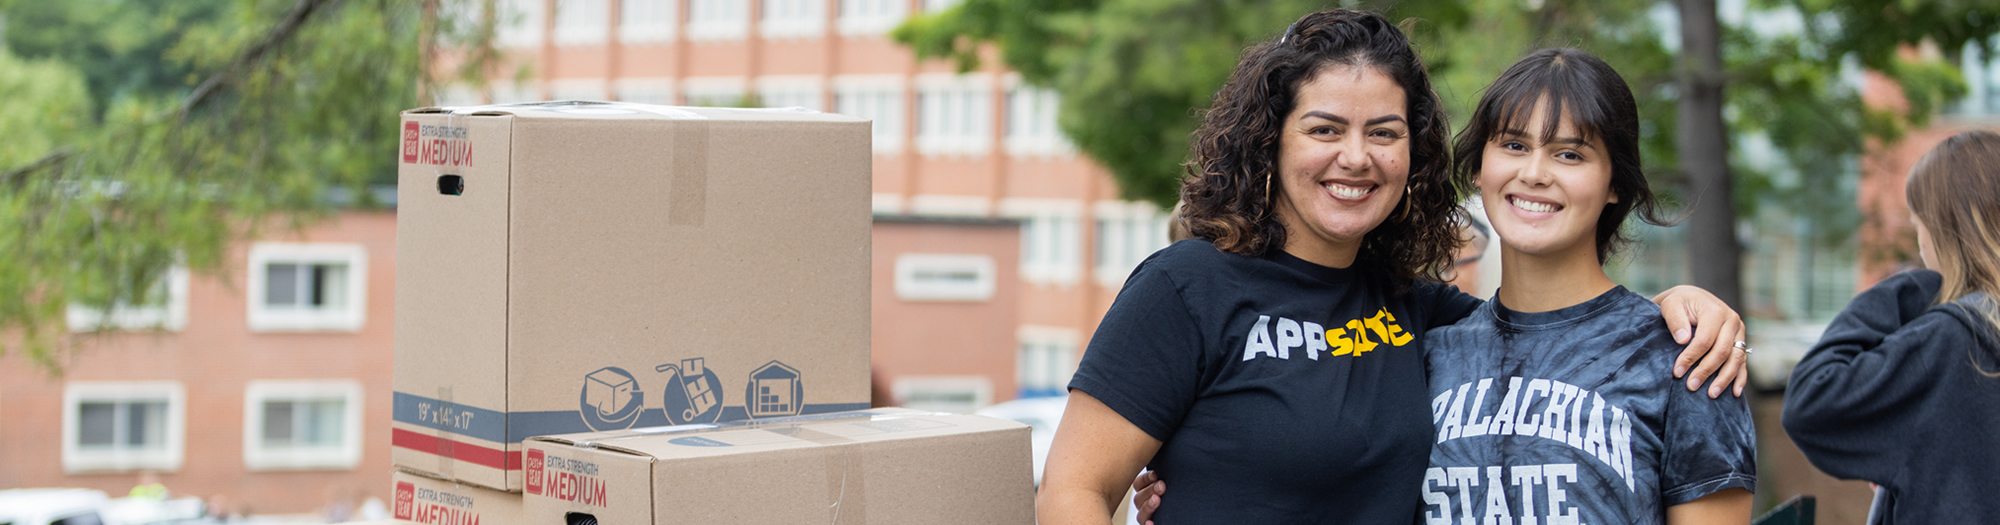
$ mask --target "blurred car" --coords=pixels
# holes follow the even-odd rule
[[[1057,426],[1060,422],[1068,400],[1067,394],[1061,396],[1024,398],[993,405],[975,411],[976,415],[1013,420],[1030,426],[1034,478],[1037,488],[1041,482],[1047,457]]]
[[[0,491],[0,524],[11,525],[103,525],[102,510],[109,502],[109,498],[101,491],[85,489],[13,489]]]

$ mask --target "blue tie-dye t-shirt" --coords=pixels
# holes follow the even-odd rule
[[[1620,286],[1582,304],[1547,312],[1527,313],[1508,311],[1496,297],[1456,324],[1429,331],[1426,351],[1435,435],[1430,465],[1423,482],[1423,523],[1615,524],[1664,522],[1666,508],[1731,488],[1755,489],[1754,429],[1746,402],[1740,397],[1707,398],[1705,389],[1692,393],[1670,374],[1680,348],[1662,321],[1658,305]]]

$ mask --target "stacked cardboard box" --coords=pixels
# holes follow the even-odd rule
[[[397,469],[392,476],[393,503],[390,516],[396,520],[432,525],[523,525],[528,523],[523,514],[521,494],[501,491],[439,479]]]
[[[929,510],[955,512],[988,523],[1031,523],[1033,493],[1026,426],[994,419],[891,411],[856,413],[869,404],[870,132],[866,120],[807,111],[691,108],[599,103],[549,103],[405,112],[399,173],[396,362],[392,439],[399,508],[455,525],[502,524],[540,497],[545,508],[582,505],[535,522],[572,523],[575,516],[611,509],[609,523],[764,522],[747,516],[810,517],[827,502],[794,498],[801,474],[836,491],[836,523],[912,523]],[[758,510],[686,521],[658,505],[683,504]],[[671,480],[700,480],[708,497],[664,489]],[[679,451],[691,442],[722,443],[726,450]],[[745,436],[797,438],[752,446]],[[632,447],[593,449],[612,441]]]
[[[396,361],[392,461],[406,470],[507,491],[521,490],[521,441],[530,436],[790,416],[867,408],[869,399],[870,134],[866,120],[802,111],[688,108],[596,103],[552,103],[405,112],[399,173]]]

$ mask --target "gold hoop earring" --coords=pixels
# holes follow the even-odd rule
[[[1396,222],[1401,223],[1407,221],[1411,207],[1409,193],[1408,189],[1406,189],[1404,198],[1402,204],[1403,209],[1401,214],[1397,217]]]

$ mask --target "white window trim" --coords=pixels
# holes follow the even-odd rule
[[[908,0],[879,0],[890,9],[885,12],[877,13],[851,14],[845,10],[846,4],[842,3],[842,12],[837,14],[836,26],[840,34],[848,36],[883,35],[902,22],[906,15]]]
[[[982,218],[989,215],[992,205],[988,198],[981,196],[929,194],[913,195],[909,200],[909,211],[912,215],[942,217]]]
[[[166,286],[165,305],[155,306],[116,305],[108,313],[103,310],[75,304],[67,305],[66,320],[71,332],[88,332],[103,328],[123,330],[139,330],[158,329],[177,332],[185,328],[188,316],[189,273],[185,267],[174,266],[161,276]]]
[[[601,101],[607,96],[606,82],[600,79],[559,79],[550,81],[552,100],[568,100]]]
[[[309,243],[255,243],[249,252],[247,322],[252,332],[321,331],[357,332],[362,328],[366,316],[368,273],[365,247],[357,244]],[[349,306],[341,311],[317,312],[293,312],[268,310],[264,306],[267,265],[273,262],[326,263],[343,263],[347,265],[347,295]]]
[[[977,254],[945,254],[905,253],[897,256],[895,266],[894,288],[898,298],[909,301],[970,302],[984,302],[992,299],[996,289],[996,265],[992,256]],[[923,270],[939,270],[972,271],[977,277],[974,282],[961,285],[918,280],[916,275]]]
[[[696,4],[704,0],[684,0],[687,7],[686,36],[689,41],[708,41],[741,40],[747,38],[751,21],[748,2],[753,0],[712,0],[717,3],[732,3],[737,5],[735,12],[729,13],[733,17],[726,19],[696,19],[694,11]]]
[[[622,102],[628,102],[661,105],[675,105],[676,97],[675,80],[669,77],[647,77],[643,78],[625,78],[617,80],[616,93],[617,99]]]
[[[871,212],[878,215],[897,215],[904,213],[904,200],[902,195],[893,193],[871,193]]]
[[[358,382],[351,380],[303,380],[293,381],[255,380],[249,382],[244,396],[243,459],[248,470],[257,471],[288,470],[352,470],[358,466],[362,457],[363,389]],[[264,426],[263,403],[271,400],[336,398],[343,399],[343,426],[340,447],[324,450],[293,450],[271,449],[263,446],[261,434]]]
[[[504,48],[529,48],[541,46],[546,28],[545,19],[547,12],[544,0],[500,0],[495,40],[497,46]]]
[[[993,104],[995,95],[992,85],[993,76],[989,73],[952,74],[948,73],[926,73],[915,77],[918,95],[916,145],[918,152],[927,156],[965,156],[979,158],[991,152],[993,147],[994,121],[996,117]],[[952,115],[942,104],[949,100],[929,98],[948,94],[974,96],[974,102],[964,117],[970,119],[970,133],[926,133],[926,129],[942,126],[954,126],[957,121],[945,122]],[[925,126],[926,121],[932,122],[933,126]]]
[[[136,381],[132,382],[70,382],[65,385],[62,419],[62,462],[65,473],[111,472],[145,470],[167,472],[177,471],[183,465],[185,438],[185,388],[177,381]],[[109,401],[114,402],[165,399],[167,403],[166,428],[164,433],[165,445],[161,451],[84,451],[78,445],[80,404],[90,401]]]
[[[1086,248],[1083,244],[1083,201],[1068,199],[1010,198],[1000,201],[999,212],[1000,216],[1022,220],[1023,261],[1020,266],[1021,277],[1030,284],[1055,286],[1065,288],[1078,284],[1083,276],[1083,255]],[[1052,230],[1039,235],[1030,230],[1037,227],[1039,220]]]
[[[801,107],[815,111],[824,111],[825,90],[822,77],[814,75],[768,75],[759,77],[755,81],[760,105],[764,107]],[[780,94],[797,94],[800,93],[810,93],[805,105],[791,104],[780,106],[773,101]]]
[[[676,35],[679,19],[680,6],[677,0],[620,0],[622,3],[618,34],[620,42],[630,44],[651,44],[670,43]],[[652,2],[661,11],[662,19],[649,21],[636,21],[632,14],[636,12],[634,5],[643,2]]]
[[[1024,82],[1017,73],[1008,73],[1003,78],[1003,93],[1006,98],[1003,116],[1006,120],[1004,146],[1007,153],[1014,156],[1046,158],[1075,156],[1076,150],[1056,122],[1060,113],[1061,97],[1051,89],[1035,87]],[[1038,114],[1025,120],[1019,115],[1022,98],[1033,98],[1038,108],[1048,104],[1045,122]],[[1022,130],[1023,124],[1048,127],[1046,131]]]
[[[922,391],[946,391],[969,392],[973,394],[973,403],[964,413],[970,413],[975,410],[992,404],[992,381],[985,376],[903,376],[895,379],[892,388],[892,394],[899,405],[905,404],[911,394]]]
[[[1016,332],[1018,346],[1023,348],[1031,346],[1056,349],[1052,357],[1063,357],[1067,362],[1046,362],[1041,365],[1059,367],[1053,375],[1056,380],[1053,385],[1028,384],[1031,382],[1040,383],[1040,378],[1029,377],[1038,371],[1047,375],[1050,370],[1031,370],[1031,363],[1017,362],[1016,391],[1023,391],[1032,386],[1044,386],[1059,392],[1065,390],[1078,365],[1078,349],[1082,340],[1078,330],[1071,328],[1034,325],[1021,325]]]
[[[740,98],[748,95],[748,81],[743,77],[689,77],[682,80],[681,85],[681,93],[685,106],[695,106],[700,105],[696,99],[727,94],[738,98],[738,104],[742,103]]]
[[[909,105],[908,100],[909,94],[903,75],[844,75],[833,77],[835,111],[871,120],[872,151],[879,155],[902,153],[906,141]],[[879,95],[889,93],[889,103],[883,108],[880,115],[863,115],[850,113],[839,105],[842,98],[865,95]]]
[[[556,0],[556,21],[552,40],[558,46],[564,47],[581,46],[595,46],[605,44],[610,31],[610,3],[605,0]]]
[[[1095,258],[1094,279],[1101,287],[1120,288],[1137,264],[1167,244],[1167,214],[1149,203],[1132,201],[1098,201],[1091,206],[1095,220],[1091,226],[1104,221],[1113,221],[1118,227],[1094,237],[1092,249],[1107,255]],[[1139,230],[1144,239],[1131,239],[1132,230]],[[1110,249],[1102,249],[1108,244]]]
[[[811,38],[823,36],[825,32],[825,0],[754,0],[759,2],[763,19],[759,21],[759,35],[765,38]],[[795,1],[806,8],[806,12],[799,16],[778,19],[770,18],[771,3],[775,1]]]
[[[501,81],[491,84],[493,104],[511,104],[544,101],[536,84],[532,82],[524,82]]]

